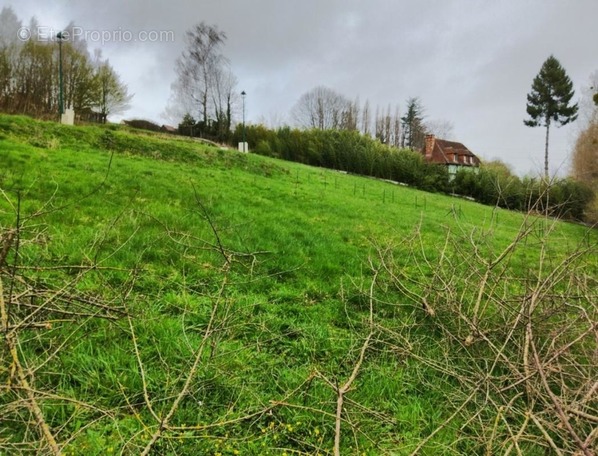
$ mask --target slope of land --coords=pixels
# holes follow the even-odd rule
[[[547,451],[589,450],[595,442],[596,400],[590,385],[598,376],[596,365],[596,233],[582,227],[535,216],[513,213],[442,195],[429,194],[383,182],[217,148],[182,139],[144,133],[121,127],[69,127],[12,116],[0,116],[0,267],[3,345],[0,363],[0,453],[131,454],[365,454],[543,454]]]

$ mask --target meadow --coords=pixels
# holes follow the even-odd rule
[[[0,455],[19,454],[206,454],[210,455],[375,454],[593,454],[598,436],[598,325],[598,263],[596,230],[533,213],[521,214],[382,181],[209,146],[194,140],[138,131],[120,126],[67,126],[0,114],[0,298],[2,345],[0,353]]]

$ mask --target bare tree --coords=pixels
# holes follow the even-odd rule
[[[182,81],[178,79],[171,84],[171,94],[167,104],[162,114],[162,116],[170,122],[176,124],[182,122],[186,115],[191,115],[194,119],[198,112],[197,103],[193,98],[186,96]],[[192,115],[191,113],[196,113]]]
[[[239,98],[235,89],[237,85],[237,79],[228,66],[223,66],[215,69],[213,75],[213,85],[214,89],[212,93],[212,101],[214,108],[214,115],[216,124],[217,136],[224,140],[230,130],[232,122],[232,111]]]
[[[16,15],[13,8],[4,6],[0,12],[0,48],[17,43],[19,37],[18,33],[21,26],[21,22]]]
[[[574,148],[572,162],[572,171],[574,178],[586,184],[593,190],[595,195],[598,195],[598,118],[588,125],[586,129],[580,133]],[[598,197],[596,196],[587,211],[586,216],[589,221],[598,222]]]
[[[271,111],[265,115],[260,115],[257,120],[256,125],[263,125],[270,129],[276,130],[283,127],[288,124],[287,116],[277,111]]]
[[[113,69],[107,60],[101,61],[95,72],[95,80],[97,92],[94,105],[94,108],[98,110],[104,123],[106,122],[109,114],[119,114],[129,109],[131,100],[133,95],[128,93],[128,87],[121,81],[119,76]]]
[[[359,110],[360,112],[359,103],[359,99],[356,97],[355,101],[349,103],[345,109],[342,114],[342,119],[340,128],[346,130],[357,130],[358,128]]]
[[[76,42],[68,42],[63,44],[63,63],[64,85],[64,106],[73,108],[78,112],[89,109],[94,103],[94,69],[91,63],[87,50],[81,52],[80,47]]]
[[[439,119],[435,119],[425,122],[425,129],[427,133],[432,134],[439,138],[446,139],[453,139],[454,131],[454,127],[451,121]]]
[[[201,22],[186,33],[186,48],[177,61],[176,65],[177,79],[172,88],[175,93],[176,101],[187,100],[186,104],[190,103],[198,108],[200,119],[205,125],[209,122],[211,115],[210,104],[214,87],[214,83],[217,78],[216,73],[220,70],[225,59],[220,51],[226,39],[225,33],[218,30],[216,26],[212,26]]]
[[[342,127],[343,119],[352,104],[346,97],[329,88],[322,86],[318,86],[302,95],[292,109],[291,113],[294,120],[301,126],[305,128],[328,129],[338,129]]]
[[[400,146],[401,128],[401,120],[399,112],[399,108],[398,104],[395,108],[395,112],[392,123],[393,127],[392,135],[393,139],[392,145],[397,148]]]
[[[589,84],[581,88],[581,98],[579,104],[579,121],[578,126],[581,132],[588,127],[591,122],[598,121],[598,103],[596,103],[595,98],[598,92],[598,69],[589,76]]]
[[[370,107],[369,100],[366,100],[362,112],[362,123],[361,130],[364,136],[370,136],[371,132],[370,130],[371,128]]]
[[[22,24],[11,7],[4,7],[0,12],[0,107],[7,110],[14,100],[13,96],[15,89],[15,79],[13,75],[18,62],[19,49],[24,43],[18,40],[18,32]]]
[[[374,130],[375,138],[389,147],[393,146],[398,148],[400,144],[401,126],[401,120],[399,116],[399,107],[395,105],[394,115],[391,114],[392,107],[389,103],[385,110],[377,106],[374,122]]]
[[[376,106],[376,109],[374,121],[374,132],[375,138],[379,140],[381,143],[385,143],[384,117],[380,110],[379,106]]]
[[[0,13],[0,106],[4,109],[8,108],[14,100],[13,97],[15,89],[15,79],[13,74],[18,64],[19,53],[24,43],[18,39],[18,32],[22,24],[11,7],[3,7]]]
[[[386,115],[384,116],[383,123],[385,141],[383,142],[388,146],[392,145],[391,144],[392,138],[391,139],[392,131],[391,108],[390,104],[388,104],[386,112]]]

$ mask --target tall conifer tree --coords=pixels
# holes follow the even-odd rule
[[[578,104],[569,104],[574,94],[572,82],[558,60],[552,54],[543,64],[540,71],[533,81],[532,90],[527,96],[527,112],[531,119],[524,120],[525,125],[532,127],[542,126],[546,127],[545,152],[544,174],[547,181],[549,177],[548,162],[549,130],[552,122],[562,126],[577,119]]]

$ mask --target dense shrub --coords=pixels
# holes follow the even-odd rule
[[[582,182],[571,179],[563,179],[551,188],[549,195],[551,199],[549,208],[550,207],[555,215],[565,218],[577,220],[586,220],[586,210],[594,197],[594,193],[588,185]]]
[[[140,119],[131,119],[133,120],[128,120],[122,121],[127,125],[133,128],[142,129],[156,132],[160,131],[160,126],[148,120]]]
[[[220,143],[226,143],[231,141],[230,119],[225,115],[218,119],[211,119],[206,122],[202,121],[196,121],[190,114],[186,114],[183,118],[177,129],[180,134],[191,137],[197,137]]]
[[[585,213],[594,196],[590,187],[583,183],[572,179],[555,180],[547,184],[541,179],[525,177],[523,180],[511,173],[506,165],[494,163],[482,165],[479,173],[472,173],[465,170],[458,172],[455,178],[451,184],[453,192],[460,195],[471,197],[484,204],[497,206],[512,210],[527,211],[532,210],[567,219],[582,221],[586,220]]]

